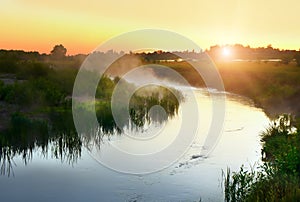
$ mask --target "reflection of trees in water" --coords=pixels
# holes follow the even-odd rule
[[[51,147],[52,155],[57,159],[61,159],[61,161],[65,161],[72,164],[73,163],[77,161],[77,160],[81,155],[81,149],[82,143],[75,129],[71,112],[65,112],[63,113],[52,113],[50,117],[51,123],[50,132],[51,130],[52,135],[50,135],[51,139],[49,139],[50,144],[51,142]]]
[[[1,173],[10,175],[12,168],[13,157],[16,155],[20,155],[23,159],[25,164],[32,158],[32,152],[36,146],[40,147],[43,151],[47,148],[47,144],[45,144],[42,140],[46,138],[44,134],[47,134],[47,125],[43,122],[31,121],[19,114],[14,114],[11,119],[11,128],[1,134],[0,139],[1,146],[0,153]],[[39,139],[39,141],[35,140]]]
[[[61,114],[55,117],[49,116],[53,124],[50,128],[46,122],[41,120],[31,120],[20,114],[14,114],[11,119],[11,125],[9,129],[0,133],[0,154],[1,174],[9,176],[13,171],[14,157],[19,156],[23,159],[25,166],[32,158],[32,154],[39,149],[41,154],[46,157],[50,151],[51,153],[51,157],[72,163],[76,162],[76,161],[81,154],[81,141],[75,130],[65,118],[66,116]],[[57,119],[59,116],[61,120]]]
[[[179,104],[180,101],[177,100],[176,96],[169,91],[164,91],[164,88],[159,90],[164,92],[163,96],[162,96],[158,93],[153,93],[149,96],[146,97],[138,95],[132,97],[132,98],[129,105],[130,112],[130,118],[133,123],[138,127],[142,127],[147,123],[155,122],[153,123],[160,123],[160,124],[175,116],[178,112]],[[163,113],[162,113],[158,111],[155,111],[151,113],[151,108],[155,106],[160,106],[164,109],[166,117]]]
[[[76,162],[81,156],[81,149],[83,144],[88,149],[94,147],[100,148],[104,138],[109,140],[112,135],[121,135],[124,128],[134,123],[137,127],[141,127],[145,124],[151,122],[161,123],[176,115],[179,107],[179,102],[173,94],[169,92],[162,95],[155,93],[146,96],[136,95],[131,99],[129,107],[129,115],[124,111],[120,111],[120,115],[124,115],[123,119],[125,119],[124,124],[120,126],[115,123],[112,115],[110,102],[103,102],[97,108],[96,113],[99,125],[97,126],[90,123],[83,123],[84,127],[79,136],[73,122],[72,111],[56,112],[49,113],[47,117],[48,121],[41,119],[30,119],[19,113],[14,114],[11,118],[11,126],[5,131],[0,132],[0,162],[2,175],[13,175],[14,157],[18,156],[22,158],[25,165],[32,159],[33,152],[39,152],[46,158],[49,154],[53,158],[72,164]],[[150,113],[150,108],[156,105],[159,105],[164,108],[167,116],[161,116],[158,114]],[[92,116],[91,112],[85,111],[84,116]],[[82,107],[80,110],[84,110]],[[86,120],[91,120],[87,118]]]

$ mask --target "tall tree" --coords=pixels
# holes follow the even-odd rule
[[[52,51],[51,52],[51,56],[56,59],[63,59],[66,55],[67,49],[61,44],[59,45],[55,45]]]

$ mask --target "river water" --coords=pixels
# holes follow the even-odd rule
[[[195,90],[194,92],[197,100],[202,128],[198,130],[197,136],[184,156],[169,167],[161,171],[145,175],[133,175],[120,173],[103,166],[83,147],[81,157],[75,162],[70,164],[58,159],[52,158],[51,154],[41,155],[39,149],[34,150],[30,161],[25,165],[21,156],[14,158],[13,174],[9,177],[0,175],[1,201],[200,201],[223,201],[222,180],[222,171],[228,167],[232,170],[236,170],[243,164],[247,167],[260,161],[260,152],[261,146],[259,134],[269,124],[269,119],[261,109],[254,107],[250,100],[237,95],[226,93],[226,114],[222,133],[215,148],[207,158],[196,158],[203,145],[203,134],[208,130],[211,119],[211,97],[202,90]],[[170,133],[180,124],[180,115],[165,123],[164,130]],[[125,147],[129,144],[122,140],[122,135],[109,140]],[[189,105],[188,99],[181,105]]]

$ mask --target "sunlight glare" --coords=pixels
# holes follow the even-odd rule
[[[223,47],[222,52],[223,56],[227,57],[231,55],[231,50],[227,47]]]

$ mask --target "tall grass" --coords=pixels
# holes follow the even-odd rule
[[[248,170],[243,166],[241,166],[240,170],[236,172],[231,172],[229,167],[223,174],[224,184],[225,201],[299,201],[300,197],[300,153],[299,146],[300,144],[299,133],[295,131],[292,122],[291,116],[287,115],[283,115],[278,118],[267,130],[262,133],[262,140],[264,144],[262,152],[262,158],[265,160],[263,164],[255,168]]]

